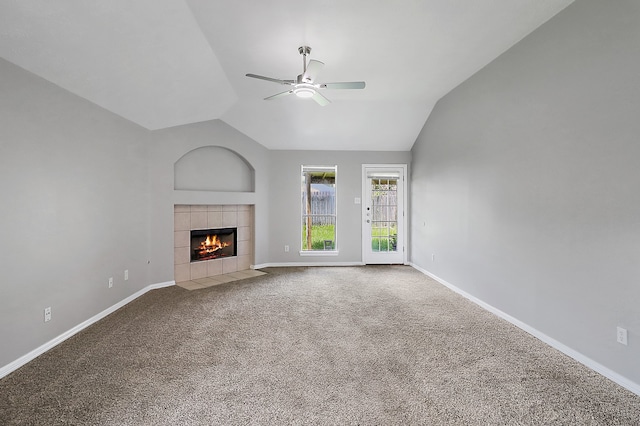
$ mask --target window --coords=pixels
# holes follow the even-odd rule
[[[337,252],[336,237],[336,221],[337,217],[336,200],[336,182],[337,166],[302,166],[301,204],[302,218],[301,223],[302,245],[302,252]]]

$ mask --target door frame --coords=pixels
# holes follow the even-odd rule
[[[361,190],[362,194],[361,203],[361,242],[362,240],[361,253],[362,263],[366,265],[365,258],[367,247],[370,242],[366,238],[368,231],[368,225],[366,221],[366,213],[367,187],[367,168],[373,168],[375,169],[384,168],[402,169],[402,201],[403,217],[398,219],[398,222],[402,222],[402,231],[403,245],[402,250],[403,252],[402,261],[404,265],[408,265],[407,256],[407,220],[408,216],[407,211],[407,172],[408,168],[407,164],[401,164],[391,163],[389,164],[362,164],[362,186]]]

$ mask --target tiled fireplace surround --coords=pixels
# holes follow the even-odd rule
[[[176,282],[181,282],[230,273],[249,269],[253,261],[253,205],[174,205],[174,277]],[[237,227],[237,256],[190,263],[190,230],[195,229],[226,228],[229,227]]]

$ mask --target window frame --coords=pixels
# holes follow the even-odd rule
[[[299,254],[302,256],[334,256],[339,254],[338,243],[338,165],[307,165],[303,164],[300,169],[301,187],[300,195],[303,196],[306,192],[304,187],[305,183],[305,172],[314,171],[324,171],[334,173],[333,195],[334,201],[334,208],[332,214],[324,214],[321,216],[329,216],[333,218],[334,229],[333,236],[333,248],[328,250],[310,248],[305,250],[303,249],[305,241],[304,236],[305,223],[308,215],[305,210],[305,203],[300,203],[300,226],[299,230],[301,237]]]

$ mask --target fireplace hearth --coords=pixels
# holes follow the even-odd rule
[[[200,230],[191,230],[191,263],[221,258],[237,256],[237,228],[231,228],[206,229]]]

